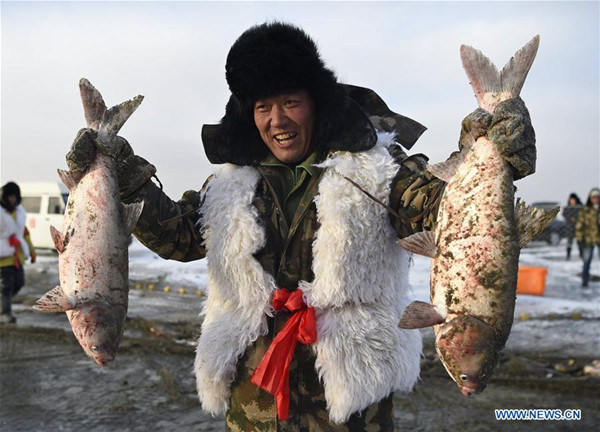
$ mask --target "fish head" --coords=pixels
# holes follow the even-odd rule
[[[104,366],[114,359],[120,340],[125,316],[118,307],[115,307],[105,302],[90,302],[82,305],[73,311],[71,318],[71,323],[73,331],[80,344],[88,356],[94,360],[99,366]]]
[[[467,315],[457,317],[440,326],[436,339],[436,349],[444,366],[464,396],[483,392],[498,362],[499,354],[496,334],[493,328],[481,320]]]

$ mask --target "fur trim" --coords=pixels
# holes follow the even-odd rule
[[[320,165],[329,168],[319,184],[319,194],[315,198],[320,226],[313,245],[313,267],[315,278],[313,283],[301,283],[308,304],[320,310],[317,320],[318,339],[315,345],[317,356],[316,367],[323,382],[331,421],[335,423],[344,423],[352,413],[359,411],[380,400],[395,390],[405,392],[410,391],[418,378],[420,366],[421,339],[419,331],[399,329],[397,324],[408,301],[408,254],[397,245],[397,237],[389,223],[386,210],[349,184],[342,176],[350,177],[373,195],[386,203],[390,193],[390,184],[399,167],[385,148],[394,143],[393,134],[380,134],[377,147],[359,154],[340,153]]]
[[[387,201],[391,182],[399,167],[385,148],[395,142],[392,134],[380,134],[377,147],[363,153],[338,152],[320,165],[327,168],[319,185],[319,192],[315,199],[320,226],[313,245],[313,267],[315,278],[312,283],[302,282],[298,285],[304,290],[307,304],[316,307],[318,339],[314,347],[317,356],[316,367],[322,380],[331,422],[342,423],[352,414],[385,397],[394,390],[409,391],[418,378],[421,340],[419,331],[398,329],[397,324],[408,301],[408,254],[397,245],[386,211],[352,186],[342,176],[349,176],[378,198]],[[271,311],[269,304],[270,294],[276,287],[273,279],[252,256],[265,244],[264,228],[259,225],[257,212],[252,203],[259,175],[254,168],[225,165],[210,182],[202,209],[202,218],[209,262],[209,295],[204,309],[205,318],[198,346],[195,368],[199,395],[204,408],[214,414],[226,411],[237,360],[258,336],[266,332],[265,318]]]
[[[377,198],[386,202],[390,193],[390,184],[399,167],[389,153],[386,147],[394,143],[392,134],[380,134],[377,146],[368,151],[355,154],[347,152],[338,152],[318,166],[328,168],[319,185],[318,194],[315,199],[320,227],[316,234],[313,246],[313,268],[316,279],[311,283],[303,283],[302,287],[309,305],[318,308],[340,307],[349,302],[357,304],[393,301],[389,288],[393,285],[394,275],[389,271],[380,271],[396,264],[400,248],[396,245],[397,237],[389,222],[386,210],[348,182],[344,176],[352,179]],[[374,255],[374,251],[383,250],[394,252],[383,256]],[[378,261],[382,263],[382,267],[376,269]]]
[[[316,367],[323,384],[330,420],[337,424],[346,422],[351,414],[362,410],[389,395],[392,391],[409,392],[418,379],[422,346],[420,333],[416,330],[405,330],[397,328],[397,324],[408,301],[404,298],[402,302],[396,306],[381,304],[348,305],[341,308],[333,308],[322,311],[317,318],[318,341],[315,345],[317,356]],[[391,291],[400,289],[402,282],[387,288]],[[403,266],[407,270],[408,257],[404,251]]]
[[[263,247],[266,241],[264,229],[258,222],[258,213],[252,202],[260,176],[254,168],[223,165],[209,182],[201,209],[202,233],[206,243],[208,266],[208,296],[203,309],[204,320],[197,348],[194,370],[196,375],[198,394],[204,409],[215,415],[227,411],[231,383],[234,378],[237,361],[259,336],[267,333],[266,316],[272,313],[270,306],[270,294],[276,288],[274,278],[265,272],[253,255]]]

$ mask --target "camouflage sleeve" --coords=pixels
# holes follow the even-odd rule
[[[185,192],[180,200],[176,202],[171,200],[161,189],[151,181],[147,181],[135,194],[122,200],[126,203],[144,201],[144,208],[133,233],[142,244],[163,258],[186,262],[203,258],[205,254],[202,237],[196,224],[199,218],[197,211],[200,205],[200,192],[191,190]]]
[[[403,158],[400,153],[395,156],[401,167],[392,183],[392,189],[390,195],[390,206],[398,212],[399,217],[390,215],[391,222],[398,236],[402,238],[421,231],[435,230],[440,202],[446,183],[432,175],[426,168],[428,158],[422,154],[417,154]]]
[[[584,240],[584,220],[585,208],[579,212],[577,220],[575,226],[575,237],[577,242],[582,243]]]

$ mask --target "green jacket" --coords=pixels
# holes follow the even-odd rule
[[[329,423],[323,389],[315,369],[315,355],[310,346],[298,345],[290,371],[290,413],[302,412],[302,415],[291,416],[289,421],[278,424],[275,413],[274,397],[249,382],[251,374],[269,346],[273,337],[289,318],[289,314],[282,313],[268,319],[269,333],[258,338],[239,361],[231,391],[231,400],[227,418],[229,430],[284,430],[288,431],[309,430],[307,424],[322,423],[322,429],[343,431],[348,430],[390,430],[392,402],[391,396],[367,408],[368,413],[352,415],[347,423],[335,428]],[[278,287],[296,288],[300,280],[313,281],[313,245],[319,224],[314,200],[324,169],[316,169],[309,179],[292,218],[286,217],[280,173],[276,166],[258,165],[260,176],[253,203],[258,213],[258,219],[265,225],[266,239],[265,246],[255,255],[263,269],[274,277]],[[200,192],[187,191],[179,202],[172,202],[150,181],[139,192],[138,197],[145,200],[145,209],[134,232],[141,242],[164,258],[185,261],[202,258],[206,254],[197,224],[200,216],[193,210],[200,206]],[[432,230],[445,183],[431,175],[426,169],[427,158],[422,155],[406,156],[397,145],[390,149],[400,168],[392,184],[389,203],[402,218],[388,217],[398,236],[403,237],[425,229]],[[157,221],[164,221],[183,214],[187,215],[162,225]],[[372,419],[369,427],[364,423],[368,417]]]
[[[393,430],[392,396],[383,399],[364,410],[351,416],[345,425],[333,426],[329,421],[323,387],[315,369],[315,354],[311,347],[298,344],[290,369],[290,419],[286,422],[277,422],[275,411],[274,398],[250,382],[250,376],[277,333],[289,318],[289,314],[280,313],[267,318],[268,332],[257,339],[238,360],[231,391],[227,423],[228,430],[251,431],[297,431],[320,430],[344,431],[359,430],[378,431]],[[280,169],[267,163],[254,166],[260,175],[252,201],[258,219],[264,228],[266,236],[264,245],[254,256],[264,271],[273,277],[277,286],[292,289],[297,287],[299,281],[312,281],[315,276],[313,272],[313,245],[320,226],[315,199],[325,169],[314,169],[310,175],[304,175],[305,182],[301,185],[302,193],[292,199],[283,183]],[[124,198],[125,203],[145,200],[144,210],[134,231],[137,238],[147,247],[166,259],[190,261],[206,257],[205,240],[200,233],[198,209],[202,209],[202,198],[210,178],[200,191],[187,191],[179,201],[171,201],[153,182],[147,182],[133,194]],[[400,217],[388,215],[390,225],[400,239],[424,230],[433,230],[445,184],[426,170],[428,158],[421,154],[407,156],[399,146],[392,146],[388,150],[400,168],[391,183],[387,203]],[[535,163],[535,151],[524,152],[520,148],[507,157],[513,168],[518,169],[513,160],[526,161],[520,176],[530,174]],[[318,162],[325,160],[329,154],[318,154]]]
[[[575,234],[577,241],[587,245],[600,245],[600,209],[590,205],[585,205],[579,213],[575,229]]]

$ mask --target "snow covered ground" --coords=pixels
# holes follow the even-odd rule
[[[547,268],[546,289],[542,296],[518,294],[513,328],[506,349],[518,352],[538,352],[551,355],[600,358],[600,282],[591,282],[589,289],[582,288],[579,274],[583,265],[576,256],[566,262],[564,244],[557,246],[549,246],[544,243],[534,243],[521,250],[520,265],[543,267]],[[171,322],[200,320],[199,315],[205,297],[199,291],[205,292],[207,283],[206,260],[184,263],[162,259],[134,239],[130,249],[130,278],[134,288],[130,292],[129,316]],[[410,276],[414,299],[429,301],[429,283],[430,259],[414,255]],[[50,280],[57,277],[57,255],[44,255],[37,264],[28,266],[28,270],[34,272],[44,272]],[[592,267],[592,274],[600,275],[600,261],[595,257]],[[432,329],[423,329],[423,336],[433,337]],[[150,285],[154,285],[154,290],[150,291]]]
[[[569,261],[565,261],[565,251],[563,246],[549,246],[542,243],[535,243],[521,250],[520,265],[547,268],[546,289],[543,296],[525,295],[518,295],[516,317],[526,313],[532,318],[548,317],[553,314],[557,317],[570,316],[575,313],[581,314],[581,318],[600,318],[600,283],[592,282],[590,288],[586,289],[581,288],[581,280],[578,275],[582,268],[581,261],[575,256]],[[197,289],[206,290],[207,276],[206,260],[184,263],[162,259],[135,240],[130,248],[130,279],[135,280],[155,279],[162,285],[168,284],[174,289],[178,287],[197,287]],[[425,257],[414,255],[410,273],[410,281],[415,299],[429,301],[429,275],[431,260]],[[600,260],[595,260],[592,265],[592,274],[600,275]]]
[[[535,351],[563,356],[581,356],[600,358],[600,282],[591,282],[589,289],[582,289],[579,275],[583,265],[575,255],[569,262],[565,258],[565,245],[551,246],[541,243],[532,243],[521,251],[520,265],[527,266],[543,267],[547,269],[546,288],[543,296],[518,294],[513,329],[506,348],[513,351],[526,352]],[[169,284],[174,291],[179,287],[188,287],[206,291],[207,273],[205,260],[188,263],[181,263],[161,259],[146,249],[139,242],[135,241],[130,248],[130,276],[132,280],[157,280],[159,285]],[[428,301],[429,297],[429,276],[431,259],[414,255],[410,276],[414,299]],[[179,312],[199,312],[200,304],[196,301],[191,300],[179,305]],[[595,259],[592,265],[592,274],[600,275],[600,260]],[[131,305],[131,313],[136,313],[136,299],[138,295],[134,290]],[[422,330],[424,337],[434,337],[431,329]],[[174,295],[154,299],[161,304],[168,297],[172,303]],[[147,308],[154,303],[148,304],[145,300],[143,309],[148,313]]]
[[[27,283],[13,307],[18,325],[1,327],[1,379],[0,430],[105,430],[144,431],[148,430],[215,431],[224,429],[224,417],[213,417],[198,408],[194,377],[191,372],[194,359],[192,346],[200,330],[202,305],[207,297],[198,291],[206,291],[207,276],[206,261],[183,263],[162,260],[135,241],[130,248],[130,300],[125,337],[116,360],[105,369],[86,358],[70,333],[70,326],[64,313],[44,314],[31,310],[32,302],[58,283],[58,261],[56,253],[42,253],[35,264],[26,266]],[[497,408],[577,408],[583,410],[583,420],[577,424],[578,430],[598,430],[597,378],[583,375],[582,368],[600,357],[600,282],[592,282],[587,290],[581,288],[578,275],[582,266],[579,259],[564,260],[564,246],[553,247],[534,243],[521,252],[521,265],[547,267],[548,273],[544,296],[518,295],[513,328],[492,385],[476,399],[461,397],[431,349],[432,329],[421,330],[427,342],[421,365],[421,380],[411,395],[395,397],[394,415],[398,430],[428,431],[433,430],[500,430],[492,411]],[[410,277],[415,299],[428,300],[430,260],[415,255]],[[563,422],[546,422],[545,431],[565,431]],[[509,430],[532,430],[528,422],[514,423]],[[600,262],[595,258],[592,274],[600,274]]]

